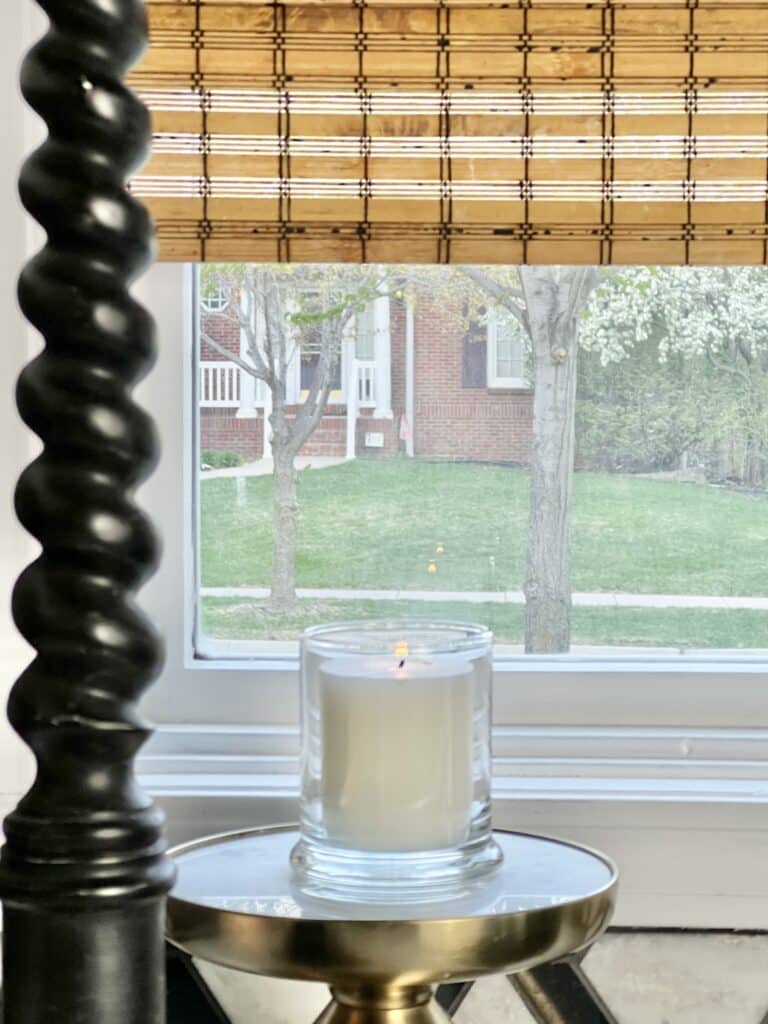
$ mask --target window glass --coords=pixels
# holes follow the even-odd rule
[[[355,356],[360,361],[373,361],[375,357],[375,318],[372,304],[356,316],[356,335]]]
[[[503,380],[510,380],[523,381],[525,377],[526,361],[526,348],[523,330],[517,320],[500,310],[496,315],[495,329],[496,333],[496,378]]]
[[[286,379],[271,387],[264,377],[265,350],[251,355],[253,374],[225,358],[232,345],[198,341],[199,376],[194,397],[203,465],[198,468],[198,652],[203,656],[292,655],[300,630],[316,622],[372,616],[410,616],[481,621],[493,627],[501,649],[514,653],[707,656],[723,650],[749,652],[768,648],[768,315],[768,276],[763,268],[519,268],[299,267],[273,268],[273,362]],[[297,320],[295,298],[314,287],[317,308]],[[338,390],[354,359],[366,363],[349,395]],[[306,407],[312,380],[330,395],[326,407]],[[227,312],[203,322],[213,341],[227,330]],[[563,296],[583,295],[571,319],[562,316]],[[241,307],[256,310],[265,296],[254,295]],[[544,294],[553,308],[528,310]],[[370,311],[378,301],[375,338]],[[548,325],[536,336],[530,323]]]
[[[321,358],[324,352],[328,361],[327,372],[331,390],[341,389],[341,362],[342,340],[340,332],[334,332],[330,327],[330,314],[326,315],[326,298],[322,293],[306,289],[294,294],[290,287],[284,287],[285,302],[280,310],[288,336],[286,340],[285,350],[288,361],[286,379],[290,372],[290,366],[297,349],[300,357],[300,387],[303,392],[309,392],[315,382],[320,386]]]
[[[312,383],[317,373],[320,360],[320,345],[315,343],[311,336],[307,340],[306,346],[301,347],[301,361],[300,384],[302,391],[307,391],[312,387]],[[341,388],[341,359],[337,357],[334,362],[330,375],[331,389],[336,390]],[[317,335],[319,331],[313,331],[312,334]]]
[[[462,388],[486,388],[488,384],[487,362],[488,348],[487,340],[488,332],[487,323],[474,321],[468,324],[462,336]]]

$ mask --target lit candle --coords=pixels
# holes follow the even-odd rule
[[[321,705],[322,777],[320,781],[325,828],[330,842],[359,850],[398,852],[449,848],[464,842],[472,815],[473,673],[472,663],[460,653],[433,654],[420,657],[407,655],[407,645],[395,645],[392,655],[335,657],[320,664],[318,694]]]

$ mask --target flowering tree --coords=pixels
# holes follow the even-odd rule
[[[621,363],[651,347],[660,366],[675,367],[675,397],[679,408],[670,411],[687,430],[689,444],[702,440],[705,431],[711,439],[737,433],[742,440],[742,465],[737,475],[745,483],[756,485],[765,480],[768,443],[768,272],[763,268],[691,267],[645,268],[626,268],[604,279],[591,296],[581,324],[581,344],[595,353],[605,367]]]

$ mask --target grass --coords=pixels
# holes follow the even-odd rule
[[[449,618],[483,622],[493,629],[497,642],[519,644],[523,641],[523,610],[521,606],[440,602],[374,601],[301,601],[295,615],[275,618],[264,613],[262,602],[239,599],[203,598],[203,632],[220,639],[239,640],[271,639],[276,640],[294,639],[304,628],[317,622],[362,618],[387,618],[414,615],[424,618]],[[577,607],[573,611],[572,644],[672,647],[682,650],[694,648],[768,648],[768,616],[765,612],[737,610],[598,608]]]
[[[297,586],[312,587],[460,590],[520,589],[523,581],[528,510],[528,474],[526,470],[483,465],[432,463],[404,459],[360,460],[321,470],[300,472],[300,538],[297,559]],[[705,486],[606,474],[575,474],[572,554],[574,590],[723,595],[768,595],[768,506],[762,498]],[[271,563],[271,477],[249,477],[238,493],[234,477],[202,481],[202,581],[204,586],[269,585]],[[638,623],[677,621],[673,611],[578,610],[576,623],[592,619],[591,631],[610,616],[630,636]],[[699,637],[710,612],[683,612],[699,625],[691,630]],[[511,625],[519,610],[503,609]],[[759,613],[732,612],[733,621]],[[438,567],[434,576],[428,573],[430,560]],[[657,643],[666,642],[654,626]]]

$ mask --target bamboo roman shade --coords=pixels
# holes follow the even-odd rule
[[[768,253],[768,0],[511,0],[314,0],[159,0],[148,3],[152,47],[131,82],[154,112],[154,157],[131,185],[156,216],[162,258],[176,260],[411,261],[469,263],[765,263]]]

